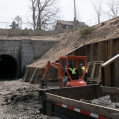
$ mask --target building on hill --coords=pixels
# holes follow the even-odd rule
[[[84,23],[85,22],[80,22],[77,20],[76,22],[72,21],[70,21],[58,20],[56,24],[55,29],[57,31],[61,31],[61,32],[73,30],[78,29],[84,28],[89,26]]]

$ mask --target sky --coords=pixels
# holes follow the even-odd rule
[[[14,19],[18,16],[21,18],[22,18],[22,26],[20,27],[25,28],[25,26],[29,27],[31,27],[27,25],[29,24],[26,24],[27,21],[31,19],[30,1],[31,0],[0,0],[0,28],[9,28],[9,26]],[[80,21],[88,23],[86,24],[91,24],[91,19],[95,18],[96,16],[94,8],[92,5],[91,0],[76,0],[77,14],[77,19]],[[60,19],[64,20],[73,21],[74,17],[74,0],[58,0],[59,2],[58,7],[59,5],[60,11],[60,17],[61,15]]]
[[[76,0],[76,6],[77,10],[76,8],[77,14],[77,19],[82,20],[89,20],[91,18],[91,14],[93,14],[92,11],[93,11],[92,4],[91,5],[90,0],[86,0],[86,2],[83,0]],[[74,17],[74,0],[68,0],[68,2],[65,1],[64,3],[64,0],[60,0],[61,7],[61,11],[63,11],[62,15],[63,13],[63,18],[66,19],[73,19]],[[84,14],[86,15],[83,15]]]

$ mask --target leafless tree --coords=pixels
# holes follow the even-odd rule
[[[108,6],[110,10],[110,12],[108,12],[108,15],[112,17],[113,18],[117,17],[119,12],[119,0],[110,0],[107,5],[108,5]]]
[[[101,19],[101,13],[103,12],[102,5],[102,0],[91,0],[92,4],[94,8],[98,19],[98,23],[100,23]]]
[[[32,24],[34,29],[36,28],[36,17],[35,12],[36,14],[36,8],[35,4],[37,0],[31,0],[32,8],[31,6],[32,12],[32,17],[33,23],[30,24]]]
[[[50,28],[54,25],[52,24],[55,24],[58,17],[59,10],[57,6],[58,2],[58,0],[31,0],[32,17],[33,23],[30,24],[32,24],[34,29],[47,30],[52,29]]]

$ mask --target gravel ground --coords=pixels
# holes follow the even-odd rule
[[[30,84],[27,82],[20,82],[20,80],[16,80],[12,81],[0,81],[0,119],[60,119],[57,117],[49,117],[45,115],[44,115],[40,112],[41,104],[40,100],[38,98],[38,90],[40,90],[39,85],[35,84]]]

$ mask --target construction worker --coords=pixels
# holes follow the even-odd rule
[[[76,68],[73,68],[72,62],[68,62],[68,72],[71,77],[72,80],[76,80],[77,78],[77,81],[80,77],[80,74]],[[69,78],[67,73],[66,71],[64,75],[67,76],[63,79],[65,86],[67,82],[68,82]]]
[[[87,81],[87,77],[88,73],[87,68],[85,70],[85,65],[84,67],[83,63],[80,64],[81,70],[81,74],[82,76],[85,72],[84,79],[83,79],[86,83]]]

